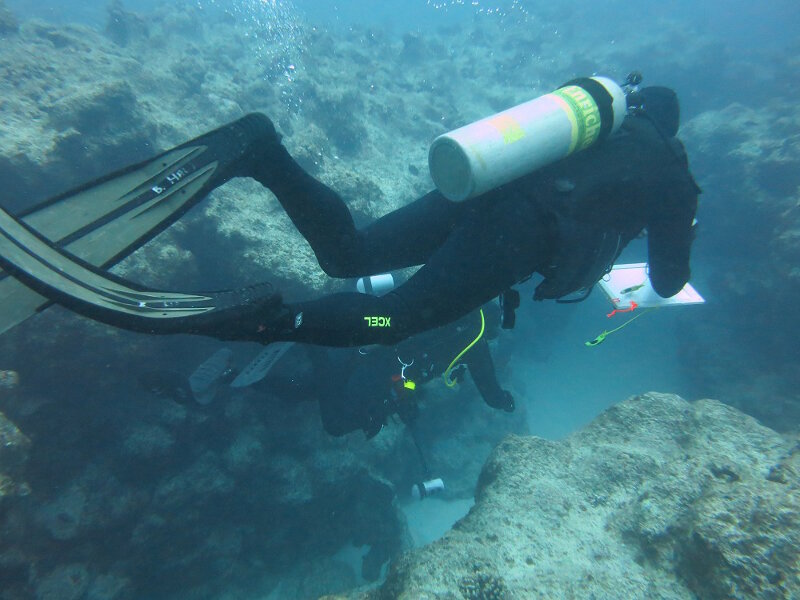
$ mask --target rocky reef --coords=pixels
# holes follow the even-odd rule
[[[474,507],[438,542],[410,551],[405,519],[396,507],[397,486],[380,474],[403,471],[401,454],[410,452],[400,430],[391,427],[374,442],[323,439],[308,420],[316,418],[308,406],[278,407],[268,398],[230,400],[213,415],[201,415],[177,405],[126,424],[117,444],[108,444],[101,460],[76,460],[79,442],[51,468],[63,475],[28,468],[35,494],[15,494],[0,502],[4,534],[0,563],[6,598],[43,598],[222,597],[226,594],[263,594],[269,590],[281,598],[311,598],[339,591],[337,598],[371,600],[424,598],[483,599],[606,597],[682,599],[789,598],[800,592],[800,441],[772,431],[739,411],[714,400],[687,401],[670,394],[649,393],[620,402],[562,442],[511,434],[493,449],[477,480]],[[342,551],[362,546],[406,552],[393,560],[385,582],[376,589],[347,592],[362,581]],[[4,438],[15,451],[0,453],[3,469],[27,454],[27,443],[12,425],[3,426]],[[278,424],[262,417],[279,409],[290,416]]]
[[[757,421],[715,400],[702,400],[690,403],[674,395],[650,393],[627,400],[607,410],[586,428],[557,443],[533,437],[510,436],[494,449],[478,480],[475,506],[444,538],[426,547],[411,551],[394,563],[383,587],[361,598],[399,599],[630,598],[665,599],[790,598],[800,594],[800,484],[800,444],[762,426]]]

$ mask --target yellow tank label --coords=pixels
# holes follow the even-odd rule
[[[503,137],[504,144],[511,144],[525,137],[525,132],[514,118],[509,115],[500,114],[488,119],[488,124],[497,130]]]
[[[564,87],[550,94],[557,99],[564,109],[567,116],[572,124],[572,138],[569,153],[587,148],[596,142],[600,134],[601,122],[600,112],[592,96],[581,87],[572,85]]]

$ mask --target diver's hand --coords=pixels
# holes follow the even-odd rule
[[[515,403],[512,393],[506,390],[503,390],[503,403],[501,407],[504,411],[509,412],[513,412],[515,409]]]
[[[511,392],[502,389],[499,397],[492,398],[491,402],[487,397],[486,402],[490,407],[503,410],[507,412],[513,412],[515,409],[515,403]]]

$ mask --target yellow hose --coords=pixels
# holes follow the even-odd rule
[[[457,361],[464,355],[480,340],[484,333],[485,327],[485,316],[481,308],[479,311],[481,319],[481,325],[480,330],[476,338],[455,357],[443,374],[443,376],[445,383],[448,387],[453,387],[457,384],[457,380],[451,380],[449,376]]]

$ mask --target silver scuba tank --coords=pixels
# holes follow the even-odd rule
[[[573,80],[555,91],[437,137],[429,148],[429,169],[435,185],[444,196],[453,201],[462,201],[493,189],[594,144],[617,131],[626,115],[626,97],[622,87],[607,77],[593,77]]]

